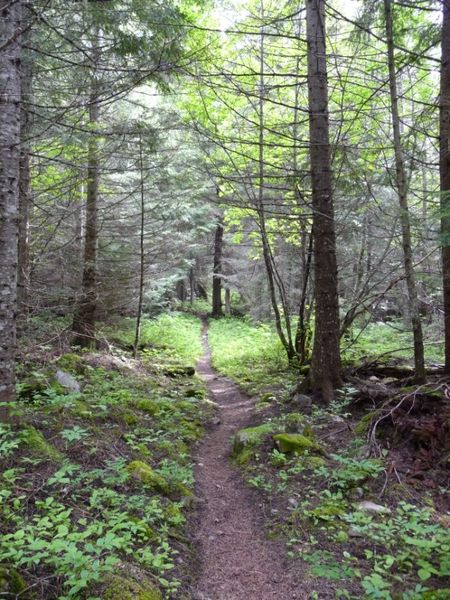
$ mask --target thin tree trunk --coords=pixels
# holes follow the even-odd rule
[[[93,131],[90,136],[88,148],[87,183],[86,202],[86,214],[82,285],[81,297],[75,312],[73,323],[73,331],[75,335],[74,343],[83,347],[90,346],[95,338],[95,318],[97,299],[97,255],[98,233],[98,208],[99,174],[98,145],[97,134]],[[93,79],[90,99],[89,114],[89,121],[90,127],[95,129],[99,122],[99,98],[98,89],[95,79]]]
[[[415,380],[418,384],[424,382],[426,377],[424,355],[424,350],[422,326],[420,317],[415,272],[414,274],[411,234],[410,221],[407,193],[407,184],[402,145],[398,101],[398,97],[394,50],[392,7],[392,0],[384,0],[385,22],[387,43],[392,125],[393,130],[397,191],[399,200],[405,275],[414,341]]]
[[[334,392],[341,384],[340,335],[336,247],[331,165],[331,151],[329,139],[328,99],[326,52],[325,39],[325,0],[306,0],[306,11],[308,51],[308,88],[309,110],[310,150],[312,193],[314,261],[315,283],[315,329],[310,378],[310,385],[313,391],[320,394],[325,402],[329,402],[334,396]]]
[[[28,50],[23,50],[21,60],[21,136],[20,159],[19,194],[18,252],[17,297],[19,314],[25,314],[29,308],[30,266],[29,241],[29,224],[31,205],[30,145],[31,125],[32,71],[32,65]],[[26,43],[30,39],[29,20],[30,16],[27,3],[23,3],[22,11],[24,18],[25,32],[22,37],[22,44]]]
[[[0,420],[5,421],[9,419],[8,403],[15,401],[15,361],[16,339],[17,280],[18,230],[19,169],[20,151],[20,49],[21,43],[20,36],[21,2],[17,0],[0,0],[0,130],[1,134],[0,147],[0,402],[6,404],[0,405]]]
[[[279,338],[285,349],[290,363],[295,358],[296,354],[292,339],[289,310],[285,296],[282,282],[276,271],[271,251],[267,234],[264,204],[264,188],[265,184],[264,145],[265,141],[264,137],[265,103],[265,76],[264,69],[265,45],[264,24],[262,24],[260,38],[259,107],[259,152],[258,161],[259,165],[258,184],[257,209],[262,246],[263,257],[267,275],[267,279],[272,308],[274,312],[275,324]],[[277,288],[279,290],[286,328],[286,335],[283,329],[281,314],[277,300]],[[261,19],[264,20],[264,6],[261,2]]]
[[[139,283],[139,290],[138,305],[135,332],[135,337],[133,353],[135,359],[137,356],[140,339],[144,291],[145,265],[145,204],[144,181],[143,155],[142,146],[142,138],[140,134],[139,141],[139,157],[140,179],[140,260]]]
[[[227,317],[231,316],[231,293],[230,288],[226,287],[225,290],[225,314]]]
[[[189,300],[191,305],[193,304],[195,296],[195,271],[194,267],[191,267],[189,273]]]
[[[443,0],[442,45],[441,79],[440,96],[440,191],[442,256],[444,314],[445,344],[445,372],[450,375],[450,0]]]
[[[223,247],[223,237],[224,229],[222,223],[219,222],[216,227],[214,245],[213,283],[212,286],[212,317],[219,317],[223,316],[222,301],[222,277],[221,279],[222,271]]]

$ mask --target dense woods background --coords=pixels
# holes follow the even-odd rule
[[[2,229],[2,296],[4,400],[11,395],[15,290],[15,241],[18,237],[17,303],[19,331],[26,332],[37,316],[72,318],[73,342],[87,346],[95,341],[95,322],[118,314],[156,313],[176,300],[205,298],[212,288],[214,315],[223,314],[222,287],[230,311],[250,312],[255,319],[273,319],[289,360],[312,364],[310,385],[329,400],[341,380],[339,338],[350,339],[370,323],[398,318],[398,327],[412,331],[416,381],[425,379],[424,346],[439,348],[448,298],[447,254],[448,122],[448,70],[446,36],[440,53],[441,29],[447,27],[446,2],[366,2],[345,4],[310,1],[304,6],[266,2],[233,7],[196,4],[154,6],[144,1],[110,2],[73,3],[5,2],[2,8],[2,202],[4,218]]]

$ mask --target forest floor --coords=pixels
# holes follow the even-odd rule
[[[243,318],[210,319],[207,330],[199,316],[179,311],[144,320],[138,358],[131,357],[135,320],[121,319],[98,330],[101,347],[86,352],[71,346],[66,323],[40,317],[31,318],[27,338],[22,338],[16,402],[10,409],[16,420],[0,425],[0,596],[6,600],[261,600],[275,598],[305,600],[450,600],[450,394],[448,384],[436,371],[423,386],[412,385],[408,364],[394,356],[384,365],[368,359],[381,351],[379,333],[365,340],[364,356],[347,363],[347,380],[327,407],[295,391],[301,372],[289,366],[273,327]]]
[[[232,381],[219,375],[212,367],[206,326],[202,337],[205,353],[197,365],[197,371],[207,384],[213,399],[219,408],[215,427],[204,439],[197,456],[196,478],[198,495],[205,501],[198,515],[195,538],[200,551],[201,573],[193,596],[194,600],[257,600],[275,598],[309,598],[308,590],[302,590],[299,574],[287,569],[279,547],[273,542],[269,542],[264,532],[264,521],[261,509],[253,492],[246,486],[238,469],[230,464],[230,437],[240,429],[249,425],[255,400],[242,393]]]

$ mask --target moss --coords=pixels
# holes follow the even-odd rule
[[[106,588],[103,593],[102,600],[163,600],[163,597],[159,589],[156,587],[148,580],[143,583],[138,583],[137,581],[123,577],[115,576],[110,578]]]
[[[0,594],[1,596],[5,595],[6,597],[9,595],[22,598],[25,599],[29,597],[24,595],[27,586],[25,581],[13,567],[0,567]]]
[[[32,426],[28,426],[22,431],[21,436],[23,441],[23,445],[29,449],[31,453],[56,462],[60,462],[63,457],[62,455],[54,446],[47,442],[42,433],[37,430]]]
[[[341,516],[345,513],[345,509],[340,505],[335,503],[330,502],[319,505],[311,511],[311,514],[318,519],[327,521],[331,520],[335,517]]]
[[[244,466],[250,463],[253,458],[255,454],[255,448],[251,447],[248,447],[243,449],[238,453],[234,453],[234,461],[237,465],[242,466]]]
[[[450,588],[443,589],[429,590],[422,593],[420,597],[423,600],[448,600],[450,597]]]
[[[272,392],[266,392],[268,393],[263,393],[260,397],[259,402],[262,403],[270,403],[276,401],[276,398]]]
[[[142,411],[152,416],[155,416],[159,411],[159,407],[157,403],[155,401],[148,398],[141,398],[143,399],[139,399],[136,403],[137,408]]]
[[[71,414],[75,417],[86,419],[90,419],[94,418],[94,414],[89,404],[82,400],[77,400],[73,402],[69,410]]]
[[[308,451],[312,451],[321,453],[323,452],[323,448],[313,440],[301,434],[287,433],[281,433],[273,436],[274,441],[276,442],[281,452],[286,453],[291,453],[302,454]]]
[[[129,409],[125,407],[119,405],[111,408],[110,414],[113,419],[118,422],[130,426],[137,425],[139,421],[138,417]]]
[[[378,414],[377,411],[371,411],[362,417],[360,421],[356,425],[354,428],[355,433],[360,436],[364,436],[367,434],[374,417]]]
[[[159,491],[166,495],[170,493],[171,489],[169,483],[161,475],[157,473],[146,463],[142,461],[136,460],[127,465],[126,470],[135,481],[144,485],[151,489]]]
[[[326,465],[326,461],[321,457],[317,456],[307,456],[304,460],[305,467],[308,469],[312,469],[313,470],[317,469]]]
[[[59,368],[76,374],[80,374],[84,373],[85,368],[82,357],[77,354],[73,353],[68,353],[59,357],[56,362]]]
[[[304,416],[300,413],[296,412],[292,412],[292,413],[285,415],[284,419],[286,431],[291,433],[298,432],[302,426],[305,420]]]

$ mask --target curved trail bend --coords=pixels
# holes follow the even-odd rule
[[[234,432],[248,424],[253,404],[253,400],[240,392],[234,383],[216,373],[212,368],[206,326],[203,335],[204,355],[197,365],[198,374],[206,381],[213,399],[219,406],[220,424],[206,436],[198,451],[196,472],[198,495],[205,501],[201,508],[195,535],[200,551],[200,575],[193,596],[193,600],[268,600],[275,598],[282,600],[295,599],[302,600],[309,597],[300,591],[301,584],[287,568],[273,544],[264,538],[262,518],[251,491],[245,485],[238,470],[229,464],[230,437]]]

